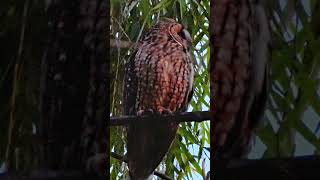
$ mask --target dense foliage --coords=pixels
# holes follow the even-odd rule
[[[272,1],[265,1],[273,36],[272,43],[271,82],[268,107],[266,111],[264,124],[258,129],[257,134],[260,139],[265,146],[265,149],[256,147],[257,148],[252,150],[256,152],[255,158],[286,157],[305,155],[318,154],[320,146],[319,133],[316,129],[319,123],[320,108],[319,85],[319,49],[320,45],[319,33],[320,28],[318,18],[320,14],[320,2],[313,0],[294,0],[278,1],[274,0]]]

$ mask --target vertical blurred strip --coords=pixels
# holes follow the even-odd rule
[[[211,28],[211,45],[213,50],[211,56],[213,58],[210,65],[211,89],[211,107],[213,122],[213,132],[211,141],[214,159],[221,159],[244,158],[247,154],[250,148],[250,139],[253,131],[264,112],[265,105],[267,97],[268,79],[268,62],[270,58],[269,43],[270,39],[270,35],[268,23],[263,7],[259,1],[249,0],[213,0],[211,11],[211,17],[210,22]]]

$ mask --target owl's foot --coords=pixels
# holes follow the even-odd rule
[[[161,106],[160,105],[157,109],[157,113],[163,115],[171,115],[174,113],[169,109],[165,108]]]
[[[148,109],[144,110],[140,110],[137,112],[137,116],[142,117],[140,116],[150,115],[154,114],[154,111],[151,109]]]

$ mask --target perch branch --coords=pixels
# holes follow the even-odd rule
[[[216,160],[214,170],[217,170],[213,174],[213,179],[218,179],[216,180],[225,179],[277,179],[281,176],[281,179],[310,179],[311,176],[313,180],[314,179],[320,179],[319,167],[320,169],[320,156],[315,155],[306,156],[285,158],[259,159],[240,159],[220,160]],[[219,170],[216,169],[220,166]]]
[[[127,163],[127,158],[117,154],[113,152],[111,152],[111,157],[112,157],[121,161]],[[165,180],[172,180],[171,178],[166,175],[161,173],[157,171],[154,171],[154,175],[155,175]]]
[[[185,112],[175,113],[171,115],[162,115],[154,114],[146,116],[139,117],[135,116],[128,116],[114,117],[110,117],[110,120],[109,125],[112,126],[119,126],[128,125],[131,121],[139,119],[140,120],[147,120],[145,121],[152,120],[157,120],[161,119],[161,121],[165,121],[165,120],[169,121],[184,122],[200,122],[208,120],[210,120],[210,112],[208,111],[198,111],[196,112]]]
[[[8,172],[0,173],[0,179],[3,180],[87,180],[89,179],[94,180],[98,180],[102,178],[95,175],[91,175],[83,173],[83,171],[77,170],[61,170],[57,171],[48,169],[36,169],[28,173]]]

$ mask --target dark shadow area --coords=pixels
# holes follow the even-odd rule
[[[109,21],[108,14],[109,3],[105,0],[72,0],[68,1],[58,0],[39,1],[29,0],[21,1],[1,1],[0,6],[0,42],[1,51],[0,72],[0,161],[0,179],[36,179],[40,180],[55,179],[105,179],[107,175],[107,168],[109,159],[107,155],[108,144],[107,119],[109,98],[108,69],[108,25]]]

